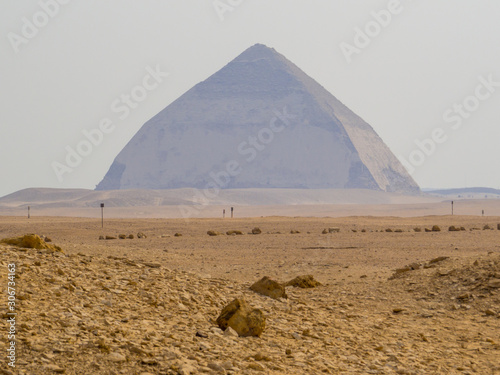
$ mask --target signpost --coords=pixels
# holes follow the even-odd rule
[[[101,210],[101,223],[103,229],[103,215],[104,203],[102,203],[100,204]]]
[[[232,206],[231,208],[231,218],[233,218],[233,212],[234,208]]]

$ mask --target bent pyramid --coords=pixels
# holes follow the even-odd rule
[[[325,89],[275,50],[256,43],[216,73],[192,88],[147,122],[117,156],[104,178],[97,186],[96,190],[126,189],[221,188],[355,188],[407,193],[419,193],[419,187],[369,124],[352,112]]]

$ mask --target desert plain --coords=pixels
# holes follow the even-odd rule
[[[500,374],[500,229],[500,216],[440,215],[402,217],[378,216],[320,217],[282,217],[166,219],[105,219],[103,229],[99,218],[0,216],[0,239],[32,233],[49,237],[63,252],[20,248],[7,244],[0,245],[1,282],[3,294],[0,305],[3,318],[7,319],[7,286],[8,264],[16,264],[16,367],[8,366],[5,354],[0,360],[0,374],[431,374]],[[239,337],[233,330],[222,331],[215,322],[223,308],[236,298],[244,299],[251,307],[260,309],[265,317],[266,328],[260,337]],[[322,284],[314,288],[286,287],[287,298],[274,299],[254,292],[248,287],[265,276],[282,283],[301,275],[311,275]],[[7,347],[7,323],[1,341]],[[120,234],[133,235],[133,239],[119,239]],[[241,235],[226,235],[231,230],[241,231]],[[208,236],[207,231],[220,232],[219,236]],[[447,231],[451,225],[465,230]],[[253,228],[260,228],[261,234],[252,234]]]

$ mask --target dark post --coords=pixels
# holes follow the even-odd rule
[[[452,213],[451,213],[453,216],[454,212],[454,201],[451,201],[451,209]]]
[[[100,204],[101,210],[101,223],[103,229],[103,215],[104,203],[102,203]]]
[[[233,212],[234,208],[232,206],[231,208],[231,218],[233,218]]]
[[[223,209],[223,220],[225,217],[225,209]]]
[[[28,220],[30,217],[30,206],[28,206]]]
[[[484,216],[484,210],[482,210],[482,216]]]

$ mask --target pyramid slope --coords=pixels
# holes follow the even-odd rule
[[[420,191],[419,187],[399,161],[369,124],[350,110],[342,103],[324,88],[294,65],[292,63],[290,68],[316,100],[325,112],[338,119],[343,125],[357,151],[362,162],[369,170],[380,188],[385,191],[416,192]]]
[[[144,189],[205,188],[215,185],[219,188],[356,188],[411,193],[419,192],[418,187],[384,143],[367,123],[353,113],[326,90],[292,63],[273,49],[258,44],[249,48],[220,70],[188,91],[146,123],[119,154],[101,183],[96,187],[100,190],[146,188]],[[233,177],[224,178],[230,170]],[[232,165],[235,169],[228,169],[228,162]]]

